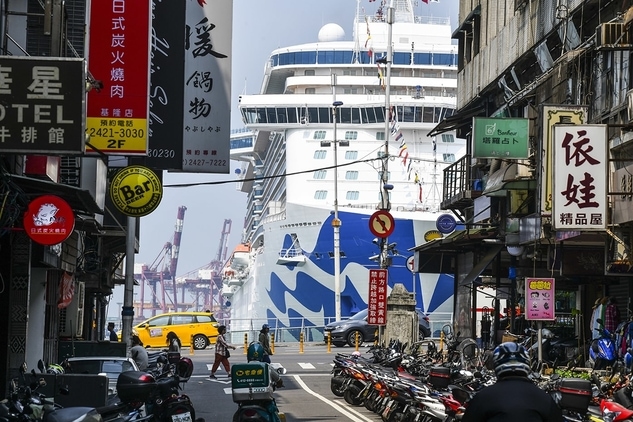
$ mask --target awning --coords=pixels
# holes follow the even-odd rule
[[[481,274],[487,267],[495,258],[499,253],[504,246],[503,244],[494,244],[489,247],[488,251],[484,257],[480,261],[476,263],[470,271],[465,277],[460,284],[463,285],[468,285],[472,284],[474,280],[478,278]]]
[[[90,214],[103,214],[103,210],[98,205],[90,192],[79,188],[68,185],[17,175],[9,174],[8,177],[14,183],[28,196],[36,196],[49,194],[58,196],[65,200],[71,207],[75,211]]]
[[[517,176],[517,169],[519,164],[513,163],[506,167],[496,171],[491,175],[489,177],[482,195],[487,196],[505,196],[507,190],[534,190],[537,186],[536,180],[523,177]]]
[[[445,132],[452,131],[467,125],[471,125],[473,117],[481,115],[485,112],[485,106],[476,106],[474,107],[466,107],[451,116],[444,119],[435,127],[431,130],[427,136],[435,136]]]

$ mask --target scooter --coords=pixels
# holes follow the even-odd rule
[[[597,370],[601,370],[614,365],[617,357],[615,343],[612,334],[605,328],[602,320],[597,318],[597,321],[600,325],[600,327],[595,329],[599,332],[600,337],[592,341],[589,350],[589,357],[586,366]]]
[[[273,371],[277,374],[285,374],[286,369],[279,365],[274,368],[270,364],[259,362],[253,362],[244,364],[234,364],[231,368],[232,393],[233,401],[239,405],[232,419],[233,422],[285,422],[285,415],[280,412],[273,395],[275,389],[284,386],[280,378],[275,382],[271,375]]]

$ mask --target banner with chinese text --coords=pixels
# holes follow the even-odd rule
[[[387,295],[388,289],[387,270],[385,269],[373,269],[369,271],[369,284],[368,307],[367,323],[371,325],[386,325],[387,321]]]
[[[528,119],[524,118],[485,118],[475,117],[473,120],[473,158],[494,158],[517,159],[527,158],[529,155],[529,134]]]
[[[526,278],[525,283],[525,314],[527,320],[555,320],[555,278]]]

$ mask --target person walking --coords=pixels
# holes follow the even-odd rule
[[[263,348],[264,352],[263,359],[262,361],[271,364],[270,355],[274,355],[273,354],[270,348],[269,329],[269,325],[264,323],[260,332],[258,340]]]
[[[523,346],[512,342],[505,342],[496,347],[493,353],[494,368],[497,376],[497,382],[479,391],[468,403],[461,422],[562,422],[563,418],[561,410],[551,396],[534,384],[528,377],[530,372],[528,351]]]
[[[137,335],[133,335],[131,339],[130,357],[135,361],[140,371],[145,371],[148,366],[149,361],[148,353],[144,347],[142,342]]]
[[[215,350],[215,359],[211,370],[210,379],[217,379],[215,373],[221,363],[227,373],[229,378],[231,378],[230,365],[228,358],[230,357],[229,349],[236,350],[236,347],[228,344],[224,336],[226,332],[226,326],[222,325],[218,327],[218,335],[216,339]]]
[[[118,336],[115,330],[115,326],[114,322],[109,322],[107,326],[107,331],[108,333],[106,339],[110,341],[117,342],[118,342]]]
[[[173,332],[169,332],[166,337],[166,341],[168,346],[168,352],[167,350],[168,359],[169,363],[179,363],[181,356],[180,350],[182,346],[181,342],[178,336]]]

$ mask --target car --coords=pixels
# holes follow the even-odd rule
[[[167,335],[171,332],[175,333],[179,338],[183,347],[190,347],[193,341],[194,350],[200,350],[204,349],[211,344],[214,344],[218,335],[218,324],[212,312],[195,312],[176,312],[161,314],[150,318],[133,327],[133,334],[136,334],[146,348],[167,348]]]
[[[328,324],[324,327],[325,331],[330,333],[330,342],[337,347],[341,347],[345,345],[355,346],[356,333],[359,333],[359,343],[374,341],[378,327],[374,325],[369,325],[367,322],[368,309],[366,308],[348,319]],[[428,316],[419,309],[416,309],[419,320],[419,339],[421,340],[431,335],[430,322]]]
[[[116,395],[116,386],[118,377],[122,372],[131,371],[140,371],[135,361],[128,357],[104,356],[89,356],[87,357],[70,357],[65,360],[63,365],[65,373],[76,374],[94,374],[92,375],[105,374],[108,378],[108,396]]]

